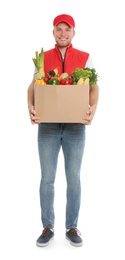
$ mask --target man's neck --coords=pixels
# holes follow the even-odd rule
[[[67,47],[59,47],[59,49],[63,57],[64,57],[67,49]]]

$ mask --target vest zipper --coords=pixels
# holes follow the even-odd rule
[[[65,72],[64,67],[64,66],[66,55],[68,48],[69,47],[67,47],[63,61],[63,74]]]
[[[62,73],[66,72],[64,71],[64,67],[65,59],[68,48],[67,47],[64,58],[63,59],[62,54],[60,50],[59,51],[61,56],[62,62]]]

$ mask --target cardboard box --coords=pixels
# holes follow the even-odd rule
[[[57,123],[55,122],[64,123],[80,123],[80,122],[84,123],[82,119],[82,117],[86,115],[86,112],[89,106],[89,85],[46,85],[34,84],[34,90],[35,108],[37,115],[40,119],[38,123],[42,122],[46,122]]]

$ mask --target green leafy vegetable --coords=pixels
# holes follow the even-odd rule
[[[97,83],[98,77],[98,75],[95,69],[93,68],[91,69],[87,67],[85,68],[76,68],[75,71],[72,72],[72,75],[73,81],[77,83],[80,78],[83,78],[83,80],[87,79],[88,77],[89,79],[90,86],[94,87]]]

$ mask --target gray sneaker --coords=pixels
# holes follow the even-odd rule
[[[52,229],[48,226],[44,228],[42,233],[37,240],[36,243],[37,246],[42,247],[49,245],[49,243],[54,237],[54,233],[53,229]]]
[[[68,239],[69,240],[71,245],[78,247],[83,245],[83,243],[80,232],[77,228],[72,228],[67,231],[66,232],[66,239]]]

